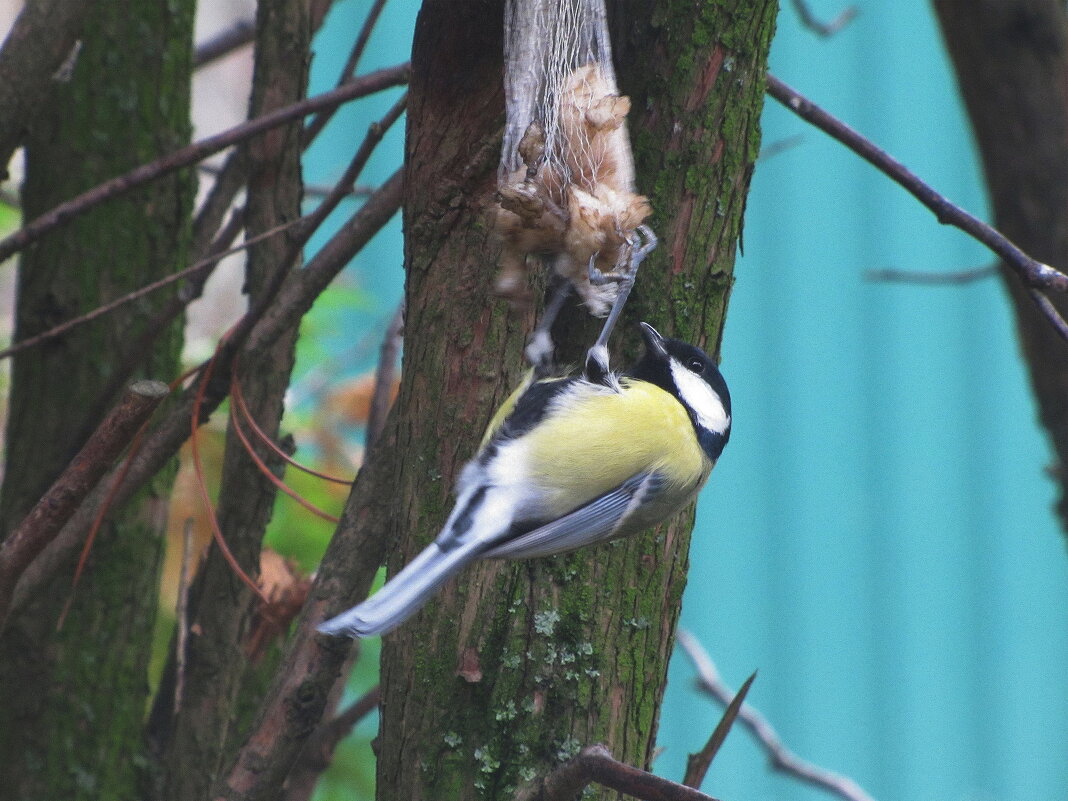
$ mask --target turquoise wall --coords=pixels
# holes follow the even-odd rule
[[[1068,787],[1068,570],[1063,537],[1050,513],[1055,491],[1044,471],[1052,461],[1018,355],[1008,305],[996,280],[952,288],[871,283],[863,272],[883,268],[952,272],[993,263],[990,253],[955,230],[942,227],[903,190],[771,100],[764,114],[764,146],[801,137],[796,145],[759,163],[748,205],[744,244],[726,327],[722,367],[733,392],[735,419],[731,443],[701,499],[682,623],[704,643],[733,687],[760,668],[750,698],[799,755],[852,776],[880,800],[1061,799]],[[860,2],[858,19],[829,41],[803,30],[788,2],[781,13],[770,66],[776,75],[880,144],[945,194],[982,217],[986,210],[974,148],[931,11],[924,3]],[[701,746],[721,713],[694,693],[689,660],[676,653],[663,717],[661,773],[680,776],[687,753]],[[764,758],[740,730],[732,735],[704,788],[720,798],[815,799],[819,794],[768,773]],[[827,19],[843,5],[827,0],[811,6]]]
[[[954,271],[988,264],[991,255],[957,231],[944,228],[903,191],[837,144],[770,101],[764,117],[765,144],[795,143],[757,166],[724,341],[723,370],[732,388],[736,420],[731,443],[701,499],[682,623],[703,642],[732,686],[760,668],[750,698],[800,756],[851,776],[881,801],[1041,801],[1063,797],[1068,780],[1068,559],[1051,511],[1055,491],[1044,472],[1053,457],[1038,427],[1002,291],[994,280],[961,287],[927,287],[868,283],[864,271],[883,268]],[[771,59],[775,74],[878,142],[949,197],[980,215],[986,212],[975,155],[931,12],[923,3],[860,0],[858,18],[834,38],[823,41],[801,27],[790,3],[784,4]],[[347,278],[361,302],[355,310],[322,309],[313,324],[327,338],[323,353],[356,370],[373,364],[377,339],[401,292],[399,222],[356,259]],[[690,663],[679,653],[672,664],[656,769],[671,778],[681,777],[686,755],[702,746],[721,711],[693,690]],[[769,773],[762,755],[740,730],[731,734],[703,789],[723,799],[816,799],[817,793]],[[344,170],[355,138],[393,99],[355,105],[329,130],[308,167],[313,180],[325,181]],[[318,45],[312,81],[318,91],[332,86],[368,2],[339,2]],[[392,0],[363,65],[366,70],[406,59],[416,2]],[[398,126],[365,179],[372,184],[386,178],[402,153]],[[842,9],[837,0],[812,1],[813,11],[827,19]]]

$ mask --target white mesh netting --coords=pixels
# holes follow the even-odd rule
[[[588,269],[591,264],[605,274],[627,271],[636,229],[651,212],[647,200],[634,192],[634,170],[626,126],[629,98],[618,95],[603,0],[508,0],[505,23],[505,87],[507,118],[499,176],[500,203],[496,222],[504,243],[498,291],[515,298],[524,294],[526,257],[539,255],[573,284],[593,314],[605,315],[616,295],[616,283],[590,284]]]

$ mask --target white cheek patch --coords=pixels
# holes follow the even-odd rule
[[[708,383],[672,359],[670,365],[672,377],[684,403],[692,409],[702,427],[719,434],[725,433],[730,426],[731,420],[719,396]]]

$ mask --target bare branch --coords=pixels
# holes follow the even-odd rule
[[[875,801],[858,784],[851,779],[808,763],[787,749],[769,722],[757,711],[748,705],[743,705],[738,713],[738,718],[763,747],[773,768],[834,794],[848,801]],[[690,633],[680,630],[677,637],[678,644],[685,651],[697,670],[699,687],[725,706],[730,703],[735,695],[721,679],[710,656]]]
[[[933,286],[962,285],[997,276],[998,272],[997,268],[992,266],[952,272],[932,272],[890,269],[867,270],[864,274],[865,280],[874,282],[903,283]]]
[[[386,0],[376,0],[368,12],[354,45],[338,80],[337,87],[342,86],[355,79],[355,71],[366,47],[372,31],[378,19],[385,4]],[[326,109],[315,116],[308,125],[304,135],[305,147],[314,140],[328,123],[337,109]]]
[[[1068,342],[1068,324],[1061,315],[1057,308],[1053,304],[1048,297],[1038,290],[1033,288],[1028,288],[1028,293],[1034,303],[1039,310],[1046,318],[1054,328],[1063,341]]]
[[[346,196],[350,195],[360,174],[366,165],[374,149],[388,130],[393,126],[403,113],[407,102],[407,93],[404,93],[380,120],[372,124],[353,157],[346,171],[316,209],[309,217],[308,227],[320,225]]]
[[[18,579],[35,557],[53,540],[87,495],[98,483],[170,390],[160,382],[144,380],[132,384],[120,402],[101,423],[69,465],[23,520],[0,545],[0,630],[6,620]]]
[[[844,9],[834,18],[828,22],[824,22],[817,18],[810,8],[805,0],[793,0],[793,5],[803,25],[820,36],[826,38],[834,35],[847,25],[857,16],[858,10],[855,6],[849,6]]]
[[[363,246],[400,208],[404,191],[404,173],[398,169],[368,200],[361,208],[315,255],[295,278],[280,290],[278,302],[265,312],[250,336],[248,351],[258,351],[262,342],[273,340],[286,325],[289,315],[303,315],[325,288]]]
[[[594,782],[643,801],[716,801],[712,797],[690,787],[667,780],[650,773],[615,760],[604,745],[595,745],[584,748],[576,758],[562,765],[534,786],[526,789],[516,796],[516,801],[573,801],[590,783]]]
[[[368,12],[339,79],[339,85],[350,80],[355,76],[356,70],[368,43],[371,34],[383,10],[387,0],[375,0]]]
[[[127,304],[183,279],[201,277],[206,279],[208,269],[215,266],[222,259],[240,252],[258,242],[281,233],[307,221],[308,217],[302,217],[250,238],[239,245],[218,252],[178,272],[147,285],[100,306],[80,316],[59,324],[48,330],[20,341],[4,349],[0,349],[0,360],[7,358],[19,352],[64,335],[73,329],[107,314]],[[198,292],[183,293],[183,305],[199,296]],[[164,322],[156,326],[157,330],[166,326]],[[202,287],[203,282],[199,282],[197,287]]]
[[[940,223],[954,226],[976,239],[1002,258],[1027,286],[1037,289],[1050,289],[1060,292],[1068,292],[1068,275],[1030,257],[995,229],[954,204],[918,178],[902,164],[851,128],[799,94],[770,73],[767,77],[767,92],[790,110],[848,147],[903,187],[925,206],[933,212]]]
[[[206,41],[196,46],[194,57],[194,68],[198,69],[254,42],[256,33],[254,19],[243,19],[232,23],[230,27],[219,32]],[[319,29],[333,0],[321,0],[310,5],[311,28],[314,33]]]
[[[255,19],[244,19],[235,22],[206,41],[196,46],[194,57],[194,68],[198,69],[252,43],[255,39]]]
[[[211,243],[238,193],[245,185],[248,175],[248,166],[244,148],[238,148],[229,154],[221,167],[217,170],[214,183],[196,213],[193,223],[190,251],[193,258],[202,258],[207,252]]]
[[[735,696],[730,702],[721,718],[704,747],[697,753],[689,757],[683,783],[688,786],[699,789],[711,764],[731,729],[736,719],[751,686],[756,677],[755,671],[744,683]]]
[[[403,173],[399,170],[363,205],[332,239],[325,244],[316,258],[299,276],[300,280],[286,286],[271,307],[262,312],[263,318],[253,330],[241,357],[253,363],[293,321],[310,309],[315,299],[351,258],[398,211],[403,195]],[[188,438],[197,390],[192,386],[178,398],[169,412],[148,434],[128,468],[125,478],[110,502],[117,509],[158,472]],[[25,571],[18,583],[11,607],[12,613],[17,613],[51,575],[78,549],[107,496],[104,487],[98,486],[86,499],[55,539]],[[216,377],[207,389],[197,414],[204,422],[227,395],[233,354],[225,355],[216,363]]]
[[[311,797],[319,777],[330,765],[338,745],[350,734],[357,723],[377,708],[381,699],[381,688],[376,685],[335,717],[319,726],[309,738],[286,782],[285,801],[305,801]],[[338,681],[343,682],[346,675],[343,671]]]
[[[317,197],[321,198],[326,196],[332,191],[332,187],[319,184],[305,184],[304,189],[305,197]],[[201,173],[212,176],[218,176],[223,174],[226,168],[226,164],[219,166],[205,163],[198,166],[198,169]],[[373,191],[373,187],[362,185],[360,186],[354,186],[348,195],[358,197],[365,197]]]
[[[342,87],[274,111],[192,144],[101,184],[56,207],[25,225],[20,230],[0,241],[0,262],[5,260],[38,239],[50,230],[61,225],[92,207],[177,170],[195,163],[219,151],[264,132],[325,108],[329,108],[407,81],[409,72],[408,63],[375,72]]]
[[[287,779],[286,801],[305,801],[312,796],[319,776],[331,763],[336,748],[357,722],[378,705],[381,696],[380,688],[376,686],[351,706],[328,722],[321,723],[302,750],[300,759]],[[367,451],[372,448],[383,431],[390,406],[397,357],[401,343],[404,314],[403,300],[391,319],[382,343],[368,419],[366,435]],[[327,708],[327,716],[340,696],[357,653],[354,649],[336,679]]]

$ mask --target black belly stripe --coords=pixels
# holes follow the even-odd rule
[[[488,489],[488,486],[481,486],[476,489],[459,514],[455,519],[453,524],[437,538],[436,543],[443,552],[447,552],[457,547],[463,537],[472,527],[475,515],[483,503]]]
[[[728,437],[717,432],[714,432],[702,427],[698,427],[697,431],[699,443],[704,451],[712,462],[716,462],[723,450],[727,442]]]

